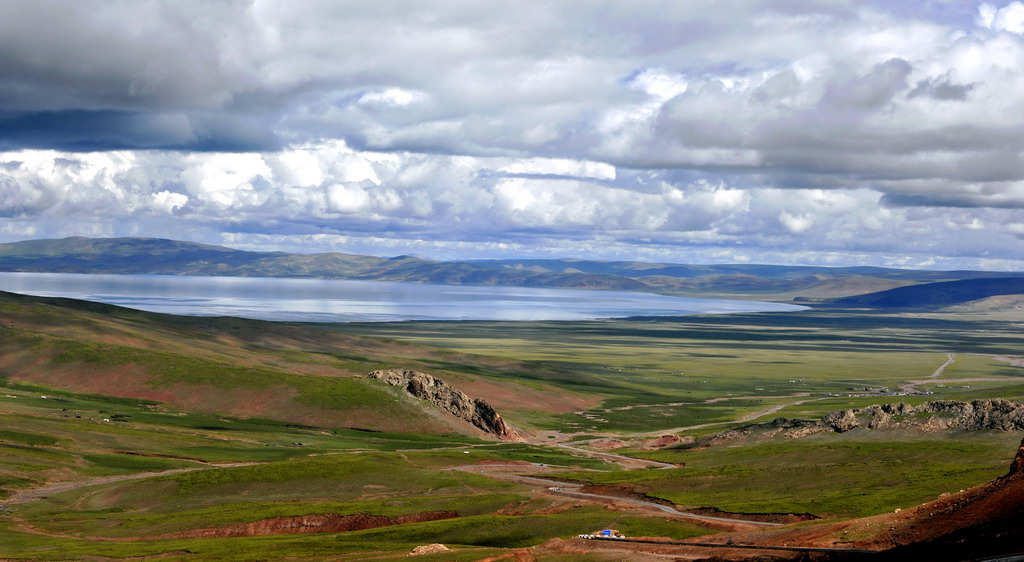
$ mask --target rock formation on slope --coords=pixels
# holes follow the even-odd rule
[[[429,374],[407,369],[376,370],[369,374],[369,378],[380,380],[390,385],[402,387],[413,396],[425,400],[487,432],[495,435],[504,440],[518,440],[522,438],[519,432],[507,424],[497,412],[485,400],[471,397]]]
[[[1004,399],[978,400],[970,402],[944,400],[927,402],[918,406],[913,406],[903,403],[869,406],[871,407],[830,412],[821,421],[836,432],[843,432],[858,427],[865,420],[869,429],[879,429],[901,427],[917,427],[929,430],[956,429],[971,431],[985,430],[1014,431],[1024,430],[1024,406]]]
[[[1009,472],[1005,477],[1015,476],[1013,475],[1024,473],[1024,439],[1019,446],[1015,457],[1010,466]]]
[[[778,418],[770,422],[752,424],[697,438],[691,437],[680,438],[678,442],[659,444],[651,440],[643,444],[648,448],[674,447],[679,448],[696,448],[720,445],[746,438],[766,439],[775,437],[798,438],[822,432],[842,433],[859,428],[874,430],[901,429],[914,429],[926,431],[938,431],[952,429],[970,431],[992,430],[999,431],[1024,431],[1024,405],[1003,399],[966,401],[930,401],[916,407],[902,402],[829,412],[818,420],[809,420]]]

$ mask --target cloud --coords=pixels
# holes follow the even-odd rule
[[[998,260],[1013,259],[1024,198],[1024,117],[1017,109],[1024,86],[1024,3],[982,4],[968,10],[958,2],[727,0],[709,7],[692,3],[634,2],[391,2],[373,6],[362,2],[109,2],[43,0],[0,7],[0,237],[67,233],[69,217],[86,233],[193,233],[211,242],[234,240],[371,240],[380,248],[411,246],[548,252],[534,245],[582,252],[660,249],[651,256],[702,250],[709,256],[856,256],[904,251]]]
[[[579,161],[421,155],[417,157],[358,151],[337,142],[274,153],[74,153],[27,151],[2,155],[2,201],[21,201],[2,210],[12,232],[22,232],[30,224],[47,234],[138,235],[181,237],[181,222],[191,225],[188,238],[214,243],[256,244],[257,240],[276,240],[279,247],[305,246],[293,240],[340,240],[373,253],[431,251],[446,257],[486,257],[489,250],[548,255],[560,248],[591,257],[625,256],[627,246],[652,258],[708,260],[719,248],[743,246],[743,256],[832,254],[836,255],[889,254],[895,247],[914,254],[986,255],[990,259],[1014,259],[1022,227],[1012,207],[982,210],[963,205],[957,211],[940,211],[934,200],[895,204],[873,189],[790,189],[764,186],[737,188],[724,181],[689,180],[677,172],[624,171],[611,178],[602,164]],[[661,249],[655,253],[640,250],[648,247]]]
[[[979,6],[976,22],[979,26],[998,31],[1003,30],[1018,34],[1024,33],[1024,4],[1015,1],[1001,8],[997,8],[991,4],[985,2]]]
[[[976,84],[956,84],[951,81],[951,77],[948,74],[941,77],[934,77],[921,80],[917,84],[908,94],[908,98],[913,98],[919,96],[926,96],[938,101],[964,101]]]

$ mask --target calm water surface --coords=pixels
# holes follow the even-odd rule
[[[554,289],[489,286],[460,286],[369,281],[134,275],[97,275],[38,273],[0,273],[0,290],[31,295],[67,297],[118,305],[147,311],[196,316],[232,316],[278,321],[335,322],[425,320],[513,320],[517,321],[580,320],[635,316],[670,316],[700,314],[801,310],[805,307],[775,303],[685,298],[621,291]]]

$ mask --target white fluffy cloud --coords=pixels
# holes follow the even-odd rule
[[[418,250],[446,258],[511,253],[707,261],[728,260],[885,263],[1015,267],[1024,230],[1024,99],[1024,4],[819,1],[731,0],[714,4],[639,2],[385,2],[118,3],[45,1],[0,5],[0,180],[0,239],[72,234],[165,236],[256,247],[337,249],[340,242],[373,254]]]

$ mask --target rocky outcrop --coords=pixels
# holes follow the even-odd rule
[[[855,414],[855,410],[842,410],[840,411],[834,411],[827,414],[822,418],[821,422],[825,425],[832,428],[837,432],[845,432],[860,426],[860,423]]]
[[[600,439],[591,441],[587,444],[592,448],[602,450],[613,450],[627,446],[627,442],[619,439],[610,438],[606,439]]]
[[[822,418],[821,423],[836,432],[844,432],[855,428],[866,422],[869,429],[916,427],[929,430],[958,429],[969,431],[989,430],[1006,431],[1024,431],[1024,406],[1004,399],[976,400],[971,402],[955,401],[933,401],[916,406],[900,403],[881,405],[831,412]]]
[[[687,449],[710,447],[728,444],[743,440],[762,440],[780,437],[794,439],[824,432],[842,433],[859,428],[870,430],[916,429],[926,431],[956,430],[973,431],[1024,431],[1024,405],[1002,399],[967,401],[934,401],[914,406],[902,402],[829,412],[819,420],[807,420],[778,418],[770,422],[751,424],[700,437],[667,441],[658,446],[653,439],[643,443],[652,449],[665,448]],[[1024,447],[1016,460],[1020,470],[1024,472]]]
[[[680,437],[676,435],[668,434],[655,438],[644,441],[640,448],[644,450],[658,450],[671,447],[679,447],[683,445],[692,444],[697,440],[691,436]]]
[[[993,400],[975,401],[969,403],[946,401],[929,402],[917,408],[915,412],[930,412],[938,414],[952,414],[952,419],[963,425],[963,429],[978,430],[1018,431],[1024,428],[1024,405],[1002,399]]]
[[[1019,446],[1015,457],[1010,466],[1010,470],[1006,476],[1008,477],[1024,473],[1024,441],[1023,439]]]
[[[415,547],[408,556],[418,556],[436,554],[450,551],[451,550],[444,545],[439,543],[435,543],[428,545],[423,545]]]
[[[420,399],[426,400],[455,416],[470,423],[483,431],[495,435],[504,440],[519,440],[523,437],[519,432],[507,424],[497,412],[485,400],[471,397],[429,374],[407,369],[376,370],[368,375],[369,378],[380,380],[390,385],[404,388],[408,393]]]

